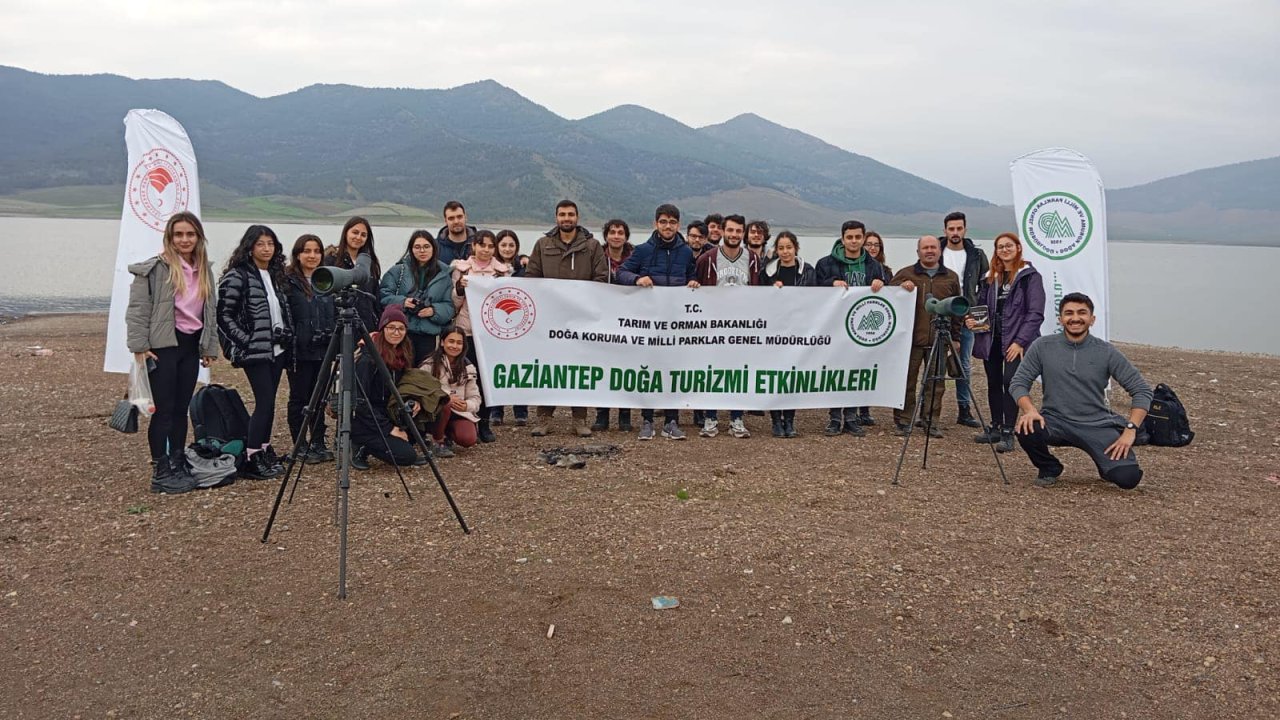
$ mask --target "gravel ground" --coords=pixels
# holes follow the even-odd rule
[[[145,434],[123,436],[105,426],[125,379],[101,373],[104,315],[32,317],[0,326],[0,459],[8,473],[0,488],[0,639],[0,714],[5,717],[876,718],[1267,718],[1279,716],[1280,423],[1275,416],[1280,358],[1123,346],[1149,380],[1170,383],[1190,408],[1197,441],[1185,449],[1141,448],[1147,475],[1138,491],[1123,492],[1098,481],[1084,453],[1064,450],[1067,471],[1058,488],[1038,489],[1022,453],[1003,455],[1011,484],[1002,485],[990,453],[949,421],[922,471],[920,438],[911,443],[900,487],[889,485],[902,442],[888,434],[888,410],[865,439],[822,437],[825,412],[800,412],[798,440],[768,438],[767,418],[747,418],[754,437],[639,442],[616,431],[597,435],[622,451],[575,471],[545,465],[538,451],[573,443],[564,417],[544,439],[504,425],[498,443],[466,451],[439,466],[474,532],[462,534],[426,468],[407,470],[411,502],[390,467],[352,474],[348,600],[338,601],[333,464],[310,468],[267,545],[259,541],[278,483],[241,481],[230,487],[169,497],[149,494]],[[248,390],[242,375],[221,362],[213,380]],[[677,596],[677,609],[652,610],[657,595]],[[955,418],[950,392],[944,420]]]

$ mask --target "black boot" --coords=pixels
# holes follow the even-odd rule
[[[969,405],[960,405],[958,414],[957,423],[964,426],[978,428],[982,427],[981,423],[972,416]]]
[[[609,408],[598,408],[595,412],[595,419],[591,427],[592,431],[605,431],[608,429],[609,419]]]
[[[497,440],[496,436],[490,427],[490,423],[488,419],[483,419],[478,424],[478,433],[477,433],[479,441],[483,443],[492,443]]]
[[[770,415],[772,423],[772,436],[780,438],[785,437],[785,430],[781,416],[781,411],[770,411]]]
[[[1015,446],[1013,434],[1013,428],[1009,427],[1004,427],[1000,429],[1000,437],[999,442],[996,446],[996,451],[1002,453],[1011,452]]]
[[[196,488],[196,484],[193,478],[188,474],[175,472],[172,466],[170,458],[166,457],[153,458],[153,474],[151,480],[151,493],[179,494],[188,492]]]
[[[329,450],[323,439],[312,440],[310,451],[308,455],[308,463],[316,463],[329,462],[334,460],[335,456],[333,452]]]
[[[620,409],[618,412],[618,430],[624,432],[631,432],[633,429],[631,421],[631,409]]]
[[[798,437],[798,433],[795,428],[794,417],[787,417],[789,418],[784,418],[783,423],[784,436],[787,438],[793,438]]]
[[[989,426],[981,433],[975,435],[974,442],[981,444],[993,444],[1001,441],[1001,429],[997,426]]]
[[[867,407],[862,407],[859,412],[858,419],[859,424],[866,426],[873,426],[876,424]]]
[[[351,468],[362,471],[366,471],[370,469],[368,458],[368,453],[365,447],[361,446],[357,448],[353,447],[352,457],[350,464]]]

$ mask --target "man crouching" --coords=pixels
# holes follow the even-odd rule
[[[1008,388],[1023,413],[1015,425],[1019,442],[1039,472],[1034,484],[1044,488],[1056,483],[1064,470],[1062,464],[1050,451],[1049,446],[1072,446],[1088,452],[1102,478],[1125,490],[1137,487],[1143,475],[1132,449],[1152,400],[1152,390],[1135,367],[1113,345],[1089,334],[1095,320],[1093,300],[1081,293],[1069,293],[1059,304],[1059,319],[1063,333],[1043,336],[1032,343]],[[1127,420],[1112,412],[1103,394],[1112,377],[1131,395],[1131,408]],[[1029,396],[1030,385],[1038,377],[1043,378],[1043,412],[1037,411]]]

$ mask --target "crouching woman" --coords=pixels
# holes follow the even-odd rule
[[[477,372],[475,366],[469,362],[467,355],[467,337],[460,329],[453,327],[444,331],[440,345],[424,363],[421,367],[439,380],[442,388],[449,397],[449,403],[442,407],[440,416],[433,430],[433,437],[437,443],[451,442],[459,447],[466,448],[473,446],[478,438],[479,411],[481,407],[481,394],[477,380]]]
[[[362,471],[370,468],[367,459],[369,454],[385,462],[402,466],[426,464],[412,445],[408,432],[397,423],[388,412],[388,401],[393,397],[392,388],[385,380],[376,363],[374,352],[382,359],[390,372],[393,382],[398,384],[405,370],[412,367],[413,349],[407,338],[408,322],[400,306],[392,305],[382,311],[376,333],[372,334],[373,346],[361,348],[355,360],[355,412],[352,418],[351,440],[353,451],[351,466]]]

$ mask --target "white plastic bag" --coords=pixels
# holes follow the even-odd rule
[[[156,409],[149,381],[149,377],[145,363],[141,364],[136,361],[131,365],[129,384],[129,400],[141,413],[147,416],[153,415]]]

